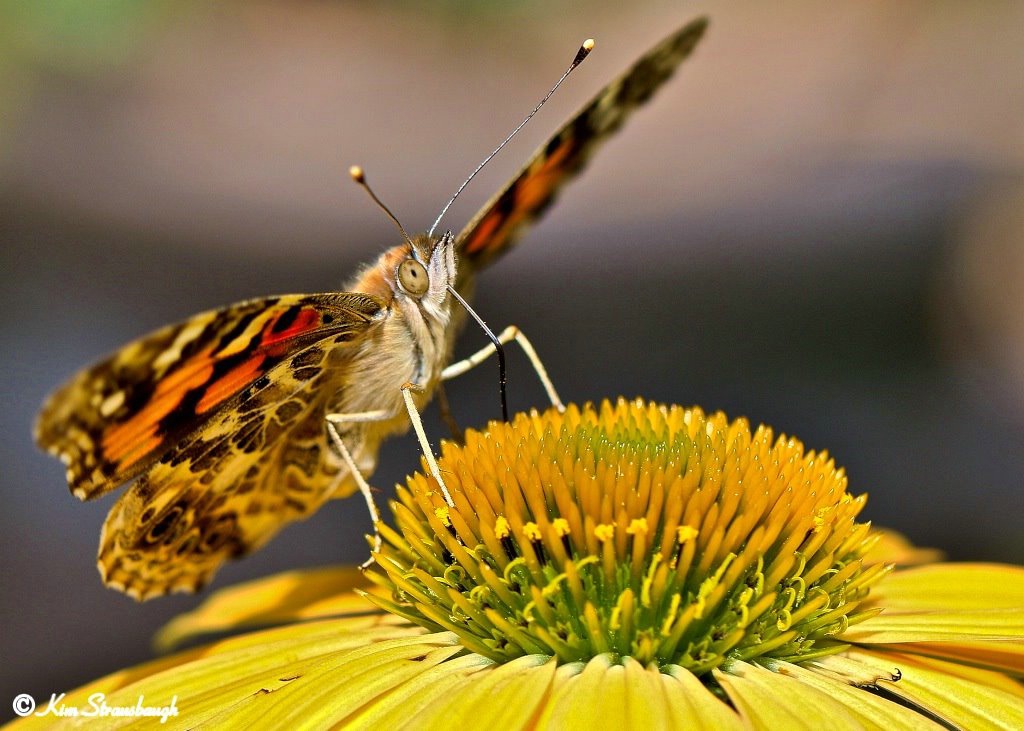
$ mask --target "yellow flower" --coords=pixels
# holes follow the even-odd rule
[[[438,464],[455,506],[447,506],[436,481],[419,473],[409,479],[394,506],[396,529],[382,527],[384,543],[365,579],[353,568],[294,572],[222,591],[163,629],[156,642],[165,649],[205,633],[279,625],[218,641],[103,678],[63,698],[65,706],[83,705],[100,691],[108,704],[165,703],[175,695],[179,715],[168,718],[168,729],[207,723],[213,727],[516,728],[1024,728],[1024,569],[1011,566],[927,563],[936,557],[856,519],[866,499],[846,492],[847,478],[827,454],[806,451],[800,442],[725,416],[637,401],[527,414],[467,435],[465,446],[445,444]]]

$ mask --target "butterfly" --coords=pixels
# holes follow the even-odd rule
[[[582,169],[593,152],[671,76],[705,32],[706,19],[697,19],[663,40],[599,93],[528,159],[524,168],[456,235],[417,235],[388,250],[354,276],[344,291],[254,299],[200,314],[147,335],[73,377],[46,400],[35,426],[36,443],[65,463],[70,491],[81,500],[93,500],[131,481],[109,513],[101,533],[97,564],[104,583],[140,600],[173,592],[197,592],[225,561],[258,549],[288,523],[308,517],[329,499],[351,495],[356,479],[326,433],[327,413],[386,415],[344,425],[344,440],[359,471],[368,476],[374,470],[381,441],[410,427],[399,388],[408,381],[421,385],[416,406],[426,406],[451,355],[458,326],[448,285],[468,294],[475,275],[509,249],[532,221],[545,212],[562,186]]]

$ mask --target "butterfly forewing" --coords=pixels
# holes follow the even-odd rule
[[[634,110],[647,101],[662,84],[670,78],[679,64],[689,56],[707,28],[707,19],[701,18],[690,23],[658,44],[642,57],[624,74],[608,85],[577,113],[546,143],[536,150],[517,176],[489,201],[458,236],[460,263],[470,263],[473,270],[485,266],[507,250],[525,230],[526,226],[541,216],[554,200],[558,190],[581,171],[590,157],[608,137],[615,133]],[[460,269],[460,278],[471,275],[470,266]]]
[[[75,495],[84,500],[105,493],[139,474],[206,421],[236,395],[315,342],[327,339],[351,339],[360,335],[381,309],[381,304],[369,295],[354,293],[292,295],[252,300],[201,314],[143,337],[78,375],[50,396],[36,423],[36,442],[66,463],[69,486]]]

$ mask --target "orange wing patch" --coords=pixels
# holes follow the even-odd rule
[[[364,328],[382,304],[370,295],[351,293],[315,295],[292,295],[249,301],[199,315],[161,330],[125,347],[97,365],[81,373],[49,397],[36,424],[36,442],[67,464],[69,487],[80,500],[93,498],[136,476],[203,423],[207,418],[276,366],[313,343],[349,330]]]
[[[491,248],[496,253],[511,241],[511,234],[517,227],[536,215],[553,197],[555,192],[570,171],[564,166],[573,146],[571,139],[561,141],[552,154],[535,160],[533,166],[522,174],[506,191],[504,204],[492,206],[463,243],[463,251],[475,258]]]
[[[267,371],[264,366],[267,356],[263,353],[258,353],[237,366],[206,387],[203,397],[196,405],[195,410],[196,414],[203,414],[220,404],[243,389],[247,385]]]
[[[153,397],[146,406],[124,422],[113,425],[105,430],[102,442],[103,456],[106,461],[115,465],[119,471],[124,470],[154,450],[162,442],[159,434],[161,422],[180,405],[187,392],[206,383],[213,371],[212,348],[207,348],[182,365],[181,369],[157,384]]]

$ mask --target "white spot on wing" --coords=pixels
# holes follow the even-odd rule
[[[99,407],[100,414],[104,417],[109,417],[121,407],[125,400],[125,395],[124,391],[117,391],[103,400]]]

